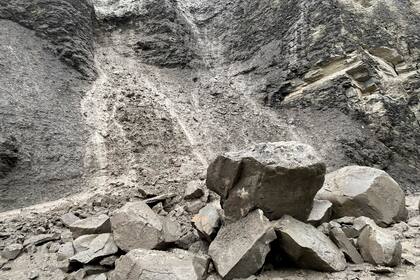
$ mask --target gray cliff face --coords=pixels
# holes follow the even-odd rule
[[[0,138],[0,157],[0,189],[3,195],[0,209],[8,209],[57,198],[70,193],[111,184],[123,189],[138,186],[158,192],[183,190],[184,183],[202,175],[210,160],[219,152],[241,149],[256,143],[294,140],[307,143],[315,147],[326,161],[329,171],[353,164],[372,166],[385,170],[399,182],[406,191],[418,191],[420,168],[419,90],[420,82],[420,11],[418,1],[382,0],[359,1],[271,0],[198,1],[188,0],[94,0],[90,1],[15,0],[0,2],[0,72]],[[17,201],[20,196],[28,198]]]

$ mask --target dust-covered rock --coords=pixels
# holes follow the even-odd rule
[[[16,244],[11,244],[7,246],[2,250],[1,255],[4,258],[8,260],[12,260],[18,257],[21,252],[22,252],[23,248],[22,244],[18,244],[14,243]]]
[[[115,268],[110,277],[111,280],[169,280],[173,279],[186,280],[205,280],[210,259],[207,256],[203,255],[194,254],[184,250],[176,249],[170,252],[142,249],[134,249],[116,261]]]
[[[100,258],[112,255],[118,252],[118,248],[115,243],[111,234],[107,233],[102,234],[94,235],[86,235],[82,236],[75,240],[74,245],[77,253],[73,256],[69,258],[70,262],[76,262],[78,263],[87,264]],[[83,240],[77,240],[81,238]]]
[[[76,238],[82,235],[92,234],[109,233],[111,232],[111,225],[109,216],[108,216],[104,214],[100,214],[102,215],[94,216],[81,220],[77,220],[73,223],[69,227],[73,235],[73,238]]]
[[[384,171],[369,167],[357,166],[348,166],[331,173],[327,174],[324,186],[318,193],[316,197],[320,199],[330,200],[333,204],[333,213],[334,217],[354,216],[355,217],[363,216],[372,218],[377,223],[381,225],[386,225],[407,219],[407,210],[405,207],[405,194],[398,184]]]
[[[281,248],[285,251],[288,256],[300,267],[322,271],[343,271],[346,267],[346,261],[343,254],[329,238],[311,225],[303,223],[290,216],[285,215],[282,219],[274,222],[274,227],[278,235]]]
[[[228,220],[237,220],[254,209],[260,208],[270,220],[277,219],[286,214],[290,215],[298,219],[306,221],[311,210],[315,194],[321,187],[324,180],[325,166],[318,157],[311,146],[295,142],[278,142],[274,143],[262,143],[244,151],[226,153],[217,157],[209,166],[207,172],[207,186],[221,196],[223,209]]]
[[[219,231],[216,237],[209,247],[209,253],[219,274],[225,279],[244,278],[254,274],[263,266],[266,256],[270,250],[270,244],[276,237],[274,230],[272,226],[261,210],[254,210],[245,217],[236,222],[223,226]]]
[[[341,249],[344,254],[348,260],[355,264],[358,264],[363,263],[363,258],[341,228],[334,227],[330,229],[329,236],[332,241],[337,245],[339,249]]]

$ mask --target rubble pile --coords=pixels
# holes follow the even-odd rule
[[[134,199],[108,214],[100,213],[86,217],[79,217],[71,212],[62,215],[60,219],[63,229],[61,233],[44,233],[28,237],[22,242],[8,244],[2,248],[0,262],[1,271],[13,270],[11,263],[26,255],[45,250],[54,255],[55,265],[65,280],[162,280],[247,279],[269,270],[280,271],[285,267],[293,267],[329,273],[339,273],[357,266],[370,266],[370,273],[393,273],[393,269],[404,263],[418,264],[418,256],[406,254],[403,249],[404,238],[410,238],[407,229],[411,225],[418,228],[420,224],[418,217],[411,218],[406,225],[408,212],[405,206],[405,197],[398,184],[385,171],[359,166],[350,166],[325,175],[325,166],[310,146],[294,142],[260,143],[251,149],[219,156],[209,166],[207,176],[207,187],[199,181],[188,184],[184,196],[185,206],[175,205],[170,209],[165,209],[165,199],[148,204],[144,201]],[[195,200],[207,203],[196,211],[188,212],[188,203]],[[36,273],[29,277],[38,278]]]

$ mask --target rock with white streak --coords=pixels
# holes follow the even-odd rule
[[[254,209],[261,209],[270,220],[278,219],[287,214],[305,222],[312,209],[314,196],[323,185],[325,172],[325,165],[319,158],[311,146],[295,142],[260,143],[251,148],[242,151],[226,153],[217,157],[209,166],[207,172],[207,187],[221,196],[221,201],[227,221],[235,221],[245,216]]]

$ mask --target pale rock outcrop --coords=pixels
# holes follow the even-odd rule
[[[209,253],[215,265],[217,271],[223,278],[228,280],[236,278],[245,278],[254,274],[263,266],[266,256],[270,250],[270,243],[277,238],[272,225],[259,209],[250,213],[245,217],[236,222],[223,226],[219,231],[216,237],[209,247]]]
[[[134,249],[116,261],[115,270],[111,273],[110,278],[112,280],[171,280],[175,279],[180,280],[204,280],[206,276],[210,260],[208,256],[195,254],[179,249],[175,249],[170,252],[142,249]]]
[[[392,223],[407,219],[407,210],[405,207],[405,196],[403,191],[398,184],[385,172],[381,170],[369,167],[357,166],[348,166],[333,172],[326,175],[325,183],[322,189],[318,193],[316,197],[318,199],[330,200],[333,204],[333,217],[338,218],[348,216],[358,217],[363,216],[371,218],[379,225],[388,225]]]
[[[221,196],[223,210],[228,221],[236,221],[254,209],[261,209],[270,220],[281,218],[285,213],[305,222],[312,208],[314,196],[323,184],[325,172],[325,166],[316,154],[311,146],[295,142],[260,143],[251,148],[242,151],[226,153],[217,157],[209,166],[207,172],[207,187]]]
[[[326,235],[319,231],[311,225],[303,223],[287,215],[281,219],[274,222],[274,227],[278,235],[281,247],[292,260],[300,267],[322,271],[326,271],[330,272],[337,271],[343,271],[346,267],[346,261],[344,255],[330,239]]]

